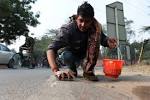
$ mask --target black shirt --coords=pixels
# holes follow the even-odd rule
[[[88,32],[81,32],[78,28],[76,24],[76,22],[71,22],[62,26],[59,33],[56,38],[48,47],[48,49],[53,49],[56,53],[59,49],[64,48],[66,49],[64,50],[68,50],[70,51],[78,57],[80,58],[84,58],[86,54],[88,39]],[[107,38],[103,33],[102,31],[101,36],[101,44],[104,46],[108,46],[107,41],[106,43],[107,39]]]

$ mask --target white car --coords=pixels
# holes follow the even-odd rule
[[[16,68],[21,67],[21,59],[20,55],[12,51],[6,46],[2,44],[0,44],[0,65],[8,65],[8,68]]]

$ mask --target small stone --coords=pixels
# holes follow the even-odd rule
[[[115,88],[115,86],[111,86],[111,88]]]

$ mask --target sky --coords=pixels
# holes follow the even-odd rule
[[[37,1],[32,7],[32,11],[36,13],[36,12],[40,12],[40,16],[39,21],[41,24],[34,28],[33,27],[29,27],[30,31],[30,33],[34,33],[35,34],[31,36],[34,37],[38,38],[45,34],[49,29],[56,29],[60,28],[62,24],[66,23],[66,22],[68,19],[68,17],[76,13],[78,6],[82,4],[85,0],[38,0]],[[133,40],[136,39],[141,40],[145,38],[150,38],[150,34],[146,33],[143,33],[146,35],[141,36],[141,32],[140,34],[139,32],[143,26],[150,25],[150,7],[147,6],[150,6],[150,0],[118,0],[118,1],[123,3],[124,15],[128,20],[133,20],[134,22],[132,25],[133,30],[135,30],[137,35],[136,36]],[[102,25],[106,24],[106,5],[110,4],[116,1],[117,0],[86,0],[87,1],[94,7],[95,13],[95,17]],[[23,44],[25,39],[22,35],[14,44],[9,47],[11,48],[15,48],[16,52],[17,51],[19,50],[19,46]]]

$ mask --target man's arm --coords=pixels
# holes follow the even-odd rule
[[[59,80],[63,80],[67,78],[68,79],[73,79],[74,77],[74,76],[73,72],[69,71],[64,71],[66,72],[60,71],[59,70],[58,66],[56,62],[57,51],[61,48],[68,46],[70,42],[70,35],[71,31],[70,33],[70,28],[66,27],[62,27],[59,34],[57,36],[55,40],[48,46],[47,57],[48,61],[52,71],[53,71],[55,75]]]
[[[107,37],[102,31],[101,34],[101,45],[105,47],[109,47],[111,49],[115,48],[117,45],[117,40],[115,38]]]
[[[59,33],[55,39],[48,47],[47,56],[49,64],[53,72],[55,71],[55,72],[59,71],[56,61],[57,51],[61,48],[66,46],[69,42],[69,35],[68,28],[64,27],[61,27],[61,29]]]
[[[50,65],[51,69],[54,73],[56,77],[60,80],[70,79],[68,80],[75,78],[74,73],[75,75],[75,73],[71,71],[67,71],[65,72],[59,71],[58,67],[56,63],[56,56],[54,51],[52,50],[48,50],[47,53],[47,58]]]
[[[48,50],[47,53],[47,58],[50,65],[52,71],[55,72],[59,71],[58,67],[56,63],[56,56],[55,52],[51,49],[52,50]]]
[[[108,47],[108,41],[107,43],[108,39],[108,38],[103,32],[102,30],[101,32],[101,38],[100,36],[101,40],[100,41],[102,46],[107,47]]]

